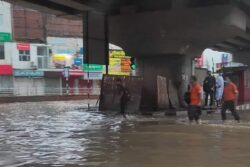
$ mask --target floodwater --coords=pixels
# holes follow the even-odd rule
[[[84,109],[78,109],[87,106],[82,102],[44,102],[40,103],[20,103],[0,105],[0,166],[12,167],[22,166],[26,167],[33,166],[43,167],[56,166],[77,167],[81,166],[86,167],[187,167],[250,167],[250,127],[246,119],[242,124],[231,123],[222,125],[216,116],[204,116],[205,121],[203,125],[188,125],[183,116],[173,117],[167,117],[160,115],[152,117],[134,116],[130,115],[126,120],[119,116],[104,115],[95,111],[87,111]],[[248,114],[244,114],[245,119]]]

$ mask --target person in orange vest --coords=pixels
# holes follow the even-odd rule
[[[236,111],[236,106],[238,98],[238,90],[236,85],[231,81],[229,77],[225,77],[225,84],[223,98],[223,102],[221,112],[221,114],[223,122],[226,120],[226,110],[230,110],[236,121],[240,122],[240,118],[237,112]]]
[[[195,119],[196,123],[199,123],[200,119],[201,111],[202,92],[202,87],[197,82],[197,77],[195,76],[191,76],[190,84],[191,88],[190,97],[190,102],[188,112],[188,117],[191,124]]]

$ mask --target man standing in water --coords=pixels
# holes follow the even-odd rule
[[[210,96],[210,105],[209,103],[210,108],[213,106],[214,102],[214,98],[215,84],[215,80],[214,75],[213,77],[211,71],[208,71],[207,74],[207,76],[204,81],[203,85],[203,89],[205,93],[205,108],[208,104],[208,100]]]
[[[130,95],[128,90],[127,88],[123,86],[122,81],[120,78],[117,78],[116,81],[117,88],[119,99],[120,97],[120,112],[123,116],[124,117],[126,118],[125,111],[127,107],[128,103],[130,99]]]
[[[202,94],[202,90],[201,86],[197,83],[197,77],[195,76],[191,76],[190,84],[191,88],[190,99],[190,103],[188,111],[188,115],[190,123],[192,123],[195,118],[196,123],[199,123],[201,112],[201,102]]]
[[[240,122],[240,118],[237,112],[236,111],[236,106],[238,98],[238,90],[236,85],[231,81],[229,77],[225,77],[225,83],[223,99],[224,101],[222,105],[222,108],[221,113],[223,122],[226,121],[226,110],[230,110],[236,121]]]
[[[218,108],[221,104],[223,94],[224,88],[224,83],[223,74],[221,73],[219,73],[218,77],[216,79],[216,98],[217,106]]]

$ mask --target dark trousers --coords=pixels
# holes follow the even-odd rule
[[[235,102],[233,101],[226,101],[222,104],[221,117],[222,115],[222,120],[226,120],[226,111],[229,110],[231,111],[232,115],[233,115],[235,120],[239,121],[240,119],[240,118],[237,112],[236,113],[236,109]]]
[[[201,113],[201,107],[199,106],[194,106],[190,105],[188,109],[188,117],[190,121],[196,120],[197,122],[199,120]]]
[[[210,92],[205,92],[205,106],[209,105],[208,104],[208,98],[210,95],[210,106],[213,106],[214,100],[214,91],[208,91]]]
[[[127,107],[128,101],[123,99],[121,99],[120,102],[120,111],[122,115],[126,115],[125,114]]]

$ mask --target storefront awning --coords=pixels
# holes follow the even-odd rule
[[[0,65],[0,75],[12,75],[13,73],[13,69],[11,65]]]

